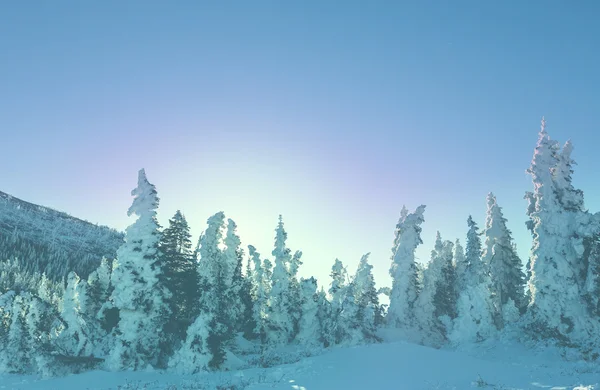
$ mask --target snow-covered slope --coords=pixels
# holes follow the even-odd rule
[[[27,264],[28,268],[33,271],[46,272],[52,277],[61,277],[74,270],[83,277],[96,268],[103,256],[114,258],[117,249],[123,241],[123,234],[104,226],[99,226],[58,211],[21,200],[3,192],[0,192],[0,261],[16,257]]]
[[[464,389],[599,389],[600,368],[581,362],[564,362],[554,350],[530,350],[518,345],[500,345],[489,349],[482,347],[465,352],[441,350],[400,342],[395,342],[348,348],[337,348],[318,356],[307,358],[293,364],[266,369],[252,369],[234,372],[224,372],[186,376],[160,372],[123,372],[115,373],[96,371],[68,377],[40,380],[25,376],[0,376],[0,389],[44,390],[101,389],[245,389],[254,390],[278,389],[303,390],[364,389],[372,390],[381,389],[403,390]]]

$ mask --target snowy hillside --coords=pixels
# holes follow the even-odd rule
[[[233,372],[222,372],[183,376],[158,371],[152,372],[126,372],[112,373],[97,371],[61,378],[42,380],[29,376],[0,375],[0,389],[38,390],[105,389],[246,389],[250,390],[275,389],[307,390],[368,389],[428,390],[439,389],[573,389],[584,390],[599,389],[600,371],[588,363],[565,362],[552,350],[532,351],[517,345],[501,345],[491,348],[482,347],[468,352],[441,350],[400,342],[394,342],[347,348],[336,348],[321,355],[305,359],[293,364],[266,369],[255,369]]]
[[[3,192],[0,192],[0,260],[5,260],[17,257],[22,261],[33,271],[45,272],[51,277],[64,277],[70,270],[75,270],[80,276],[85,277],[90,272],[97,268],[103,256],[114,258],[117,249],[123,241],[123,234],[107,227],[95,225],[58,211],[21,200]]]

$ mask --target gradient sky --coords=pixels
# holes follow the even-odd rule
[[[496,193],[525,262],[532,242],[526,228],[524,192],[533,188],[525,171],[530,163],[542,114],[546,117],[551,138],[574,141],[576,162],[575,185],[584,190],[590,211],[600,211],[598,114],[600,110],[600,2],[594,1],[284,1],[5,1],[0,3],[0,191],[123,230],[132,220],[126,216],[139,169],[143,167],[162,198],[158,218],[163,225],[180,208],[191,223],[195,243],[209,216],[221,210],[237,222],[244,245],[251,244],[270,257],[278,213],[283,214],[291,248],[304,250],[303,276],[314,275],[325,285],[334,259],[338,256],[353,273],[362,253],[371,252],[378,284],[387,285],[394,228],[404,203],[411,211],[420,204],[427,204],[419,259],[427,262],[437,229],[447,239],[465,238],[467,215],[484,224],[487,192]]]

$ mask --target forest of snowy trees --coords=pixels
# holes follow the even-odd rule
[[[258,366],[266,367],[300,359],[331,347],[381,342],[382,331],[392,330],[407,340],[436,348],[459,346],[508,338],[521,342],[545,342],[578,351],[587,359],[597,359],[600,345],[600,214],[592,214],[584,208],[583,193],[572,185],[573,164],[571,142],[561,146],[547,135],[544,120],[529,171],[533,181],[533,191],[525,193],[527,225],[532,235],[531,257],[525,263],[519,258],[501,206],[492,192],[488,195],[485,225],[479,227],[470,215],[465,218],[465,240],[445,240],[438,232],[428,265],[416,263],[415,250],[422,244],[421,225],[426,221],[424,204],[411,211],[403,206],[394,234],[390,270],[392,289],[377,289],[367,253],[362,257],[356,270],[348,270],[338,258],[333,262],[329,281],[321,281],[297,276],[302,263],[302,251],[293,251],[286,245],[287,235],[281,216],[276,226],[271,258],[261,255],[253,245],[242,249],[235,222],[221,211],[210,217],[195,247],[185,215],[178,210],[164,229],[157,221],[158,194],[141,169],[128,213],[138,218],[125,232],[125,240],[113,259],[102,258],[97,269],[84,276],[71,271],[61,283],[32,270],[17,257],[0,262],[0,373],[36,373],[47,377],[98,368],[113,370],[143,370],[149,367],[184,373]],[[382,291],[389,295],[389,306],[379,303]]]

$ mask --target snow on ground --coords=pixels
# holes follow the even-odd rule
[[[549,349],[533,351],[519,345],[501,344],[488,348],[482,346],[466,351],[439,350],[402,342],[387,343],[347,348],[336,348],[321,355],[303,359],[297,363],[266,369],[251,369],[239,371],[183,376],[160,372],[123,372],[117,373],[97,371],[62,378],[38,379],[30,376],[0,375],[0,389],[44,390],[117,389],[238,389],[258,390],[267,389],[307,390],[356,389],[405,389],[410,390],[427,389],[477,389],[514,390],[518,389],[551,390],[573,389],[584,390],[600,389],[600,366],[582,362],[567,362],[561,359],[557,351]]]

